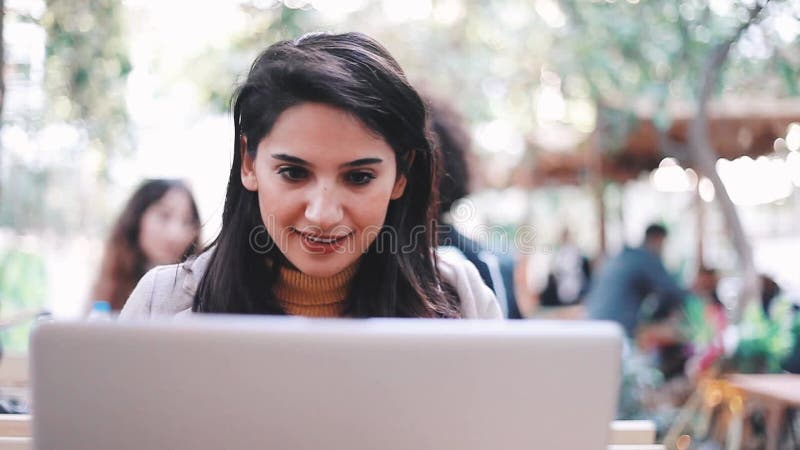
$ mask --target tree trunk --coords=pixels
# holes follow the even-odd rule
[[[605,135],[607,126],[605,122],[605,117],[600,113],[603,107],[599,102],[595,106],[598,112],[596,129],[592,136],[589,158],[589,167],[588,180],[595,198],[595,206],[597,209],[598,223],[599,227],[597,236],[598,242],[598,252],[592,263],[599,264],[604,261],[608,256],[606,233],[607,215],[604,193],[605,192],[604,185],[605,181],[603,172],[602,161],[606,139]]]
[[[695,136],[689,140],[689,148],[698,170],[703,175],[709,178],[715,188],[717,201],[724,218],[729,235],[738,257],[742,278],[742,286],[737,303],[733,306],[732,315],[733,324],[738,322],[747,303],[759,297],[758,275],[754,264],[752,248],[749,242],[738,214],[736,208],[715,168],[715,153],[708,142],[707,136]],[[702,126],[703,132],[693,131],[692,134],[698,133],[702,135],[707,134],[705,125],[706,121],[695,118],[691,126],[693,130]]]
[[[717,46],[708,57],[704,66],[698,93],[698,105],[696,115],[690,124],[688,144],[688,149],[697,169],[712,182],[716,192],[716,198],[723,214],[730,238],[738,256],[742,279],[742,287],[737,301],[732,310],[732,323],[739,322],[747,302],[756,299],[760,296],[760,288],[758,284],[758,275],[754,264],[753,251],[733,202],[716,170],[716,152],[712,147],[708,133],[708,104],[722,68],[727,59],[732,46],[749,26],[757,21],[761,12],[769,1],[767,0],[751,9],[748,21],[740,26],[731,38]]]
[[[699,182],[693,191],[696,214],[696,231],[697,235],[696,242],[696,252],[698,264],[698,267],[705,267],[705,250],[704,250],[706,221],[705,218],[706,215],[704,202],[699,192]]]

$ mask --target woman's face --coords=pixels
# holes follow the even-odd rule
[[[198,233],[196,225],[193,219],[193,213],[189,194],[182,189],[172,188],[165,193],[160,199],[148,207],[142,217],[140,224],[139,245],[150,265],[172,264],[178,262]]]
[[[254,160],[243,150],[242,182],[245,188],[258,193],[260,213],[268,233],[289,262],[301,271],[312,276],[329,276],[339,272],[356,262],[372,243],[383,226],[390,200],[400,198],[405,188],[405,177],[397,175],[395,152],[380,136],[370,130],[357,118],[337,108],[317,103],[305,103],[287,109],[279,116],[270,133],[260,141]]]

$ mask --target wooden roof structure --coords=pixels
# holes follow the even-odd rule
[[[546,148],[540,148],[513,176],[514,183],[526,186],[534,186],[585,183],[597,164],[593,159],[592,151],[599,151],[600,177],[620,182],[636,178],[643,172],[654,170],[665,156],[661,151],[658,131],[647,107],[635,108],[629,131],[617,150],[602,149],[603,144],[599,142],[597,131],[573,151],[550,151]],[[712,145],[721,158],[734,159],[743,156],[757,157],[773,152],[775,139],[786,137],[787,128],[793,123],[800,123],[800,98],[788,99],[740,99],[734,98],[715,101],[710,104],[709,131]],[[668,108],[671,123],[666,134],[672,141],[685,144],[688,140],[688,131],[695,112],[691,105],[679,104]]]

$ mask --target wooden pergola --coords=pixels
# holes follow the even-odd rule
[[[624,138],[614,144],[604,136],[604,130],[600,127],[572,151],[551,151],[540,146],[531,155],[526,164],[522,164],[512,177],[514,184],[532,188],[547,186],[590,184],[595,187],[601,223],[600,248],[605,251],[605,206],[602,199],[602,185],[608,181],[622,183],[638,178],[642,173],[653,171],[666,156],[674,156],[683,167],[693,167],[687,155],[665,154],[662,143],[665,135],[671,143],[687,144],[689,126],[694,117],[692,105],[678,104],[667,109],[671,122],[665,133],[660,134],[654,123],[652,108],[642,107],[634,108]],[[800,99],[744,99],[730,98],[710,103],[709,134],[711,143],[720,158],[733,159],[744,156],[754,158],[773,153],[776,139],[785,137],[790,123],[800,123]],[[698,226],[703,227],[702,204],[698,200]],[[698,242],[698,250],[702,256],[702,242]],[[602,124],[602,110],[598,122]]]
[[[602,179],[623,182],[639,177],[640,173],[654,170],[666,155],[661,150],[659,134],[651,115],[644,106],[637,109],[624,141],[612,149],[604,147],[596,132],[574,151],[552,151],[547,148],[538,148],[527,165],[521,166],[514,179],[525,185],[533,186],[586,183],[591,176],[590,172],[599,170]],[[790,123],[800,123],[800,98],[779,100],[773,99],[729,99],[712,103],[710,108],[709,131],[713,147],[721,158],[733,159],[743,156],[757,157],[771,153],[776,139],[784,137]],[[681,104],[668,109],[672,122],[665,135],[674,142],[683,144],[687,143],[689,125],[693,117],[693,109],[687,105]],[[691,167],[690,162],[679,157],[679,161],[686,167]],[[597,162],[593,162],[598,154]]]

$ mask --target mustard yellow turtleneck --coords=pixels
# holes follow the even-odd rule
[[[273,287],[273,292],[288,315],[299,315],[311,317],[341,317],[344,311],[345,301],[347,295],[349,284],[356,272],[357,265],[354,264],[341,272],[328,277],[313,277],[291,268],[283,266],[280,270],[278,278]]]

